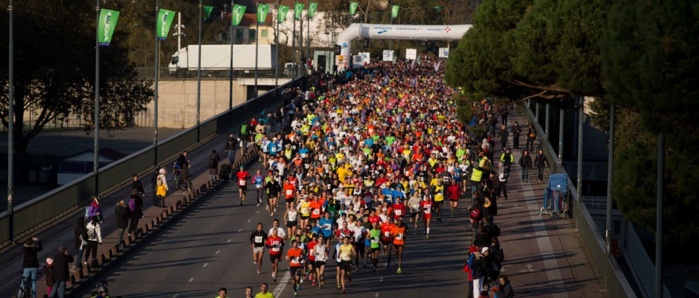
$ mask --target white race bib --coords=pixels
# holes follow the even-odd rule
[[[390,232],[386,231],[385,233],[384,231],[384,237],[390,237]]]
[[[397,240],[402,240],[403,238],[403,234],[401,233],[399,233],[396,237]]]
[[[273,252],[279,252],[280,250],[281,249],[277,246],[273,246],[272,249]]]
[[[400,216],[402,215],[402,210],[398,209],[399,210],[395,210],[395,215]]]
[[[287,196],[292,196],[293,194],[293,190],[287,190],[286,193]]]
[[[239,180],[239,185],[241,186],[245,186],[247,181],[245,180],[241,180],[243,179]]]
[[[262,238],[264,237],[260,236],[255,236],[254,238],[254,242],[257,243],[262,243]]]

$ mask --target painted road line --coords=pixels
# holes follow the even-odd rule
[[[190,284],[194,279],[194,277],[191,277],[189,280]]]
[[[220,252],[220,250],[218,250],[217,249],[216,254],[219,254]]]
[[[530,213],[531,224],[534,229],[538,244],[540,253],[543,259],[543,264],[546,271],[549,286],[555,286],[563,284],[562,276],[557,263],[556,259],[551,257],[555,254],[554,253],[544,221],[541,216],[538,215],[540,210],[539,206],[542,202],[539,201],[539,197],[534,192],[531,185],[528,183],[524,183],[522,187],[527,204],[528,209]],[[568,297],[567,292],[560,292],[556,293],[553,291],[553,297],[560,298]],[[534,271],[531,265],[526,265],[527,268],[525,272],[530,272]]]
[[[229,243],[233,240],[231,239],[229,239],[228,238],[227,243]]]
[[[278,283],[278,284],[274,291],[273,290],[274,297],[281,297],[281,293],[282,293],[287,284],[289,284],[290,276],[290,274],[288,270],[284,273],[284,275],[281,279],[280,283]]]
[[[204,264],[203,267],[207,267],[208,263],[208,262]]]

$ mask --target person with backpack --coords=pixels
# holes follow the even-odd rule
[[[142,197],[138,194],[135,188],[132,192],[128,202],[128,206],[130,213],[131,218],[130,218],[128,230],[128,237],[135,233],[138,228],[138,224],[139,220],[143,217],[142,207],[143,205],[143,201]]]
[[[209,157],[208,161],[209,177],[212,184],[216,182],[217,181],[218,173],[218,169],[220,158],[215,149],[214,149]]]
[[[131,187],[132,190],[136,190],[138,195],[140,196],[144,196],[145,195],[145,191],[143,185],[139,179],[138,175],[134,175]]]
[[[97,257],[97,252],[98,244],[102,244],[101,226],[97,221],[95,217],[91,217],[85,227],[87,236],[85,248],[86,253],[84,255],[84,264],[87,265],[87,262],[91,255],[92,263],[96,263]]]
[[[128,221],[131,216],[131,212],[123,199],[116,203],[115,211],[115,215],[118,231],[117,245],[120,245],[123,241],[123,236],[128,226]]]
[[[246,145],[246,141],[248,141],[249,137],[250,130],[250,125],[248,122],[244,122],[241,126],[239,137],[241,141],[240,143],[240,147],[243,153],[241,154],[245,154]]]
[[[103,216],[100,204],[100,201],[98,197],[94,196],[93,196],[90,204],[86,209],[85,217],[90,218],[94,217],[98,222],[102,222],[103,220]]]
[[[155,182],[156,188],[155,194],[157,199],[156,206],[166,208],[164,201],[167,194],[168,189],[166,174],[167,172],[165,168],[161,168],[158,173],[158,175]]]
[[[66,285],[68,280],[70,279],[69,264],[75,261],[73,257],[65,246],[59,246],[58,250],[58,254],[54,256],[53,260],[54,265],[53,276],[55,284],[49,293],[49,297],[52,298],[56,297],[63,298],[65,294]],[[48,284],[48,277],[47,282]]]
[[[31,282],[32,298],[36,298],[36,287],[37,277],[39,269],[39,264],[38,259],[37,252],[42,250],[43,246],[37,237],[32,237],[25,240],[23,246],[23,261],[22,265],[23,269],[23,278],[25,282]]]
[[[530,152],[534,150],[534,141],[536,140],[537,134],[533,124],[530,124],[528,128],[527,137],[525,147],[526,150],[530,151]]]
[[[240,139],[237,138],[231,133],[226,141],[225,148],[226,151],[228,156],[228,160],[231,165],[235,162],[235,157],[236,149],[237,145],[241,142]]]

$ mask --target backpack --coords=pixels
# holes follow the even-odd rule
[[[132,196],[132,198],[130,198],[128,202],[128,206],[130,210],[130,211],[134,212],[136,209],[136,205],[135,200]]]
[[[243,124],[241,127],[241,132],[240,130],[241,135],[246,135],[248,130],[248,126],[247,124]]]
[[[91,229],[89,224],[87,227],[86,225],[86,230],[88,237],[88,239],[95,239],[97,238],[96,231],[96,226],[95,228],[93,225]]]
[[[476,222],[481,220],[482,218],[481,212],[480,208],[472,208],[471,212],[470,213],[470,219]]]

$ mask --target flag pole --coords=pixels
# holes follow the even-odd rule
[[[100,0],[96,0],[96,7],[95,5],[96,14],[95,59],[95,86],[94,109],[94,117],[93,121],[94,125],[94,145],[93,162],[94,184],[94,196],[99,196],[99,125],[100,105],[99,101],[100,97],[100,57],[99,32],[100,6]]]

